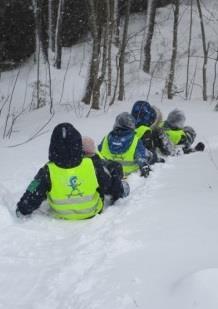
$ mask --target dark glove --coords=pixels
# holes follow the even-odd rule
[[[161,157],[158,157],[157,162],[158,163],[165,163],[165,159]]]
[[[193,148],[184,147],[183,150],[184,154],[189,154],[195,151]]]
[[[146,165],[144,166],[140,169],[141,173],[140,177],[141,176],[146,178],[147,177],[148,177],[151,170],[149,165]]]
[[[204,143],[200,142],[195,146],[195,151],[204,151],[205,147]]]
[[[16,210],[16,216],[19,218],[23,216],[18,208]]]

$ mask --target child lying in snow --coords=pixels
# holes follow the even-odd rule
[[[192,146],[194,141],[196,137],[196,133],[194,129],[193,128],[189,126],[185,126],[185,121],[186,119],[184,114],[182,110],[175,109],[169,113],[167,118],[160,126],[164,131],[167,135],[169,139],[174,146],[180,145],[182,148],[184,153],[186,154],[197,151],[203,151],[205,147],[205,145],[201,142],[200,142],[193,148]]]

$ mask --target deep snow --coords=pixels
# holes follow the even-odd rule
[[[192,125],[198,133],[196,142],[203,141],[206,146],[206,152],[167,158],[166,163],[154,165],[151,175],[146,179],[140,178],[136,173],[128,178],[131,189],[130,196],[105,209],[104,213],[92,219],[78,222],[68,222],[54,219],[46,215],[46,205],[44,205],[29,218],[20,221],[14,215],[16,203],[37,171],[48,159],[48,146],[51,133],[56,124],[63,121],[71,121],[82,134],[91,136],[98,142],[112,128],[115,116],[122,111],[130,111],[134,101],[146,97],[149,77],[139,73],[135,63],[129,65],[126,75],[128,83],[125,102],[116,104],[108,111],[92,112],[86,119],[87,109],[77,102],[83,90],[86,66],[77,65],[90,46],[86,45],[72,48],[72,61],[66,82],[62,105],[57,104],[55,116],[38,137],[29,142],[17,147],[9,147],[23,142],[34,134],[47,120],[49,112],[46,108],[23,115],[17,122],[11,139],[1,141],[0,182],[0,308],[13,309],[95,309],[99,308],[110,309],[189,309],[193,308],[208,309],[218,309],[218,299],[216,289],[218,282],[218,207],[217,203],[218,191],[218,114],[213,111],[214,103],[202,103],[200,86],[196,86],[191,101],[185,101],[177,97],[171,102],[161,98],[163,79],[153,79],[149,101],[160,108],[165,117],[170,110],[177,107],[185,111],[188,125]],[[28,63],[22,70],[22,76],[13,99],[22,105],[27,80],[34,80],[33,67]],[[66,68],[64,65],[63,71],[54,73],[54,92],[55,104],[60,100],[60,88]],[[1,92],[7,93],[17,71],[5,73],[1,79]],[[179,85],[184,85],[185,75],[182,64],[185,59],[180,58],[180,78],[177,78]],[[141,27],[141,22],[134,21],[131,28],[132,33]],[[167,37],[171,25],[163,26],[162,33]],[[158,16],[164,20],[168,13],[168,7]],[[134,38],[132,43],[135,48],[139,48],[138,40]],[[66,66],[70,52],[66,50]],[[29,102],[30,92],[26,98],[25,104]],[[212,67],[209,74],[212,83]],[[164,53],[168,44],[162,46]],[[159,53],[154,52],[157,58]]]
[[[129,177],[131,195],[124,200],[120,200],[112,207],[106,208],[104,213],[90,220],[79,222],[58,221],[45,215],[44,208],[25,220],[19,220],[11,216],[11,212],[26,186],[46,158],[50,132],[21,147],[1,149],[1,167],[0,216],[1,230],[0,241],[1,245],[0,264],[0,308],[109,308],[150,308],[154,309],[163,308],[200,308],[216,309],[218,304],[216,289],[218,277],[218,250],[217,246],[218,236],[218,209],[217,205],[218,185],[218,167],[217,116],[206,103],[193,104],[184,106],[190,119],[198,129],[198,140],[203,140],[208,148],[205,152],[168,158],[166,163],[155,165],[148,179],[141,178],[136,174]],[[99,139],[107,128],[107,124],[112,126],[113,118],[107,114],[97,118],[89,118],[83,130],[84,135],[95,131]],[[101,133],[93,127],[94,123],[101,128]],[[84,124],[75,122],[77,128]],[[205,127],[201,125],[204,118]]]

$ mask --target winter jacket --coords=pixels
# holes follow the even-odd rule
[[[149,164],[153,164],[157,162],[161,162],[161,158],[159,158],[157,153],[157,149],[159,149],[162,154],[165,155],[173,155],[174,151],[174,148],[168,137],[165,133],[163,129],[159,128],[155,128],[151,129],[150,127],[142,125],[140,125],[140,126],[136,128],[137,135],[138,135],[142,142],[145,148],[151,152]]]
[[[136,137],[135,131],[131,129],[127,129],[115,128],[114,130],[110,132],[106,138],[107,138],[108,146],[112,158],[127,153]],[[139,140],[137,140],[136,146],[134,151],[133,158],[134,162],[138,165],[139,168],[141,168],[149,163],[150,155],[150,154],[147,150],[143,145],[143,143]],[[102,151],[103,143],[105,139],[104,138],[98,148],[101,153]]]
[[[96,168],[97,174],[98,172],[98,165],[103,166],[104,170],[108,174],[110,178],[108,182],[106,183],[108,184],[104,191],[105,196],[106,195],[110,195],[111,196],[111,200],[114,202],[120,198],[123,197],[124,191],[122,181],[122,179],[124,175],[123,171],[122,166],[121,164],[115,161],[102,159],[98,154],[93,155],[91,158]]]
[[[175,145],[173,144],[163,128],[161,127],[157,127],[152,130],[152,134],[153,146],[154,148],[159,150],[161,153],[162,154],[167,156],[171,155],[175,155],[176,152]]]
[[[143,125],[139,125],[135,130],[137,135],[139,139],[141,139],[145,148],[151,151],[154,151],[152,136],[152,131],[150,127]]]
[[[80,133],[70,124],[65,123],[57,126],[52,133],[49,150],[49,163],[42,167],[34,178],[21,198],[17,205],[17,209],[21,214],[26,215],[31,214],[35,210],[40,207],[41,203],[46,200],[49,193],[52,189],[52,181],[48,165],[51,163],[62,169],[70,169],[78,167],[82,163],[83,157],[82,146],[82,142]],[[93,162],[95,170],[97,180],[99,187],[96,189],[103,201],[104,192],[108,190],[108,184],[110,180],[109,175],[105,171],[101,162]]]

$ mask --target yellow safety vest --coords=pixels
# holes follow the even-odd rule
[[[88,158],[84,158],[79,166],[71,168],[62,168],[58,166],[51,162],[47,164],[49,169],[50,176],[51,182],[51,190],[48,194],[48,202],[52,210],[54,216],[58,218],[73,220],[87,219],[94,216],[101,211],[103,207],[103,203],[97,190],[99,186],[96,175],[94,167],[92,160]]]
[[[100,151],[97,150],[96,153],[99,157],[100,159],[104,160],[104,158]]]
[[[178,145],[180,142],[182,138],[186,136],[184,131],[181,129],[175,130],[169,129],[165,129],[165,132],[169,138],[169,139],[174,145]]]
[[[105,159],[109,160],[113,160],[120,163],[122,165],[124,174],[126,176],[133,172],[137,171],[139,168],[138,164],[135,162],[134,158],[135,152],[138,142],[138,137],[135,135],[132,143],[128,150],[124,153],[120,154],[115,154],[111,153],[109,148],[108,141],[108,137],[105,137],[102,144],[101,154]]]
[[[183,137],[186,137],[186,135],[184,131],[185,130],[179,129],[174,129],[166,128],[164,127],[164,123],[163,121],[160,125],[164,130],[164,131],[167,135],[169,139],[174,145],[178,145]]]
[[[143,125],[139,126],[139,127],[135,129],[136,135],[138,138],[139,139],[141,139],[146,132],[151,132],[151,128],[145,125]]]

